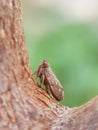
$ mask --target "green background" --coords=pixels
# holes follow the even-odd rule
[[[62,85],[64,88],[65,95],[64,99],[61,103],[68,106],[77,106],[82,104],[89,100],[93,97],[98,94],[98,26],[95,20],[95,23],[79,23],[75,22],[69,23],[61,16],[57,10],[45,9],[30,9],[27,5],[26,7],[26,3],[22,3],[23,11],[23,22],[25,33],[26,39],[26,43],[28,50],[31,68],[33,73],[37,68],[38,66],[44,59],[48,61],[54,72],[60,81]]]

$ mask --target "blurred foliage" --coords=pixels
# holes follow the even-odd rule
[[[82,104],[87,101],[94,96],[98,94],[98,33],[97,29],[93,27],[86,24],[64,24],[51,31],[47,31],[44,35],[34,35],[34,32],[29,32],[27,28],[27,26],[30,28],[30,26],[29,26],[24,23],[27,44],[32,71],[34,72],[42,61],[43,59],[47,60],[50,64],[53,70],[64,88],[65,94],[65,99],[66,100],[62,101],[62,104],[70,106],[77,106]]]

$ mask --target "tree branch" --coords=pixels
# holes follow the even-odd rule
[[[74,108],[70,108],[60,105],[60,103],[51,98],[45,91],[38,87],[33,77],[29,66],[27,50],[26,48],[24,34],[22,25],[21,14],[21,7],[20,0],[8,0],[10,1],[4,0],[0,0],[0,130],[97,130],[98,128],[98,96],[93,99],[85,104],[79,107]]]

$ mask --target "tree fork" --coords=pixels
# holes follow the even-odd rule
[[[66,107],[62,105],[50,97],[45,91],[38,87],[33,77],[29,66],[28,55],[26,47],[24,35],[24,31],[22,25],[21,2],[20,0],[0,0],[0,130],[97,130],[98,128],[98,96],[97,96],[85,104],[79,107],[73,108]]]

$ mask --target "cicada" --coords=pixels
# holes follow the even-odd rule
[[[62,86],[60,82],[57,78],[50,66],[46,60],[44,60],[39,66],[36,72],[37,77],[39,77],[41,84],[45,86],[46,88],[47,93],[53,98],[54,98],[59,101],[63,100],[64,98],[64,91]]]

